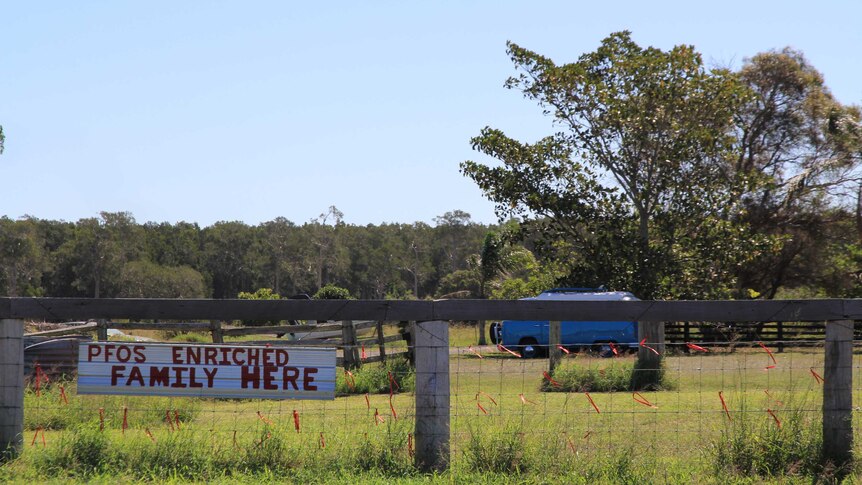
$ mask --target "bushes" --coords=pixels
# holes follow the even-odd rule
[[[343,372],[337,375],[336,386],[337,395],[358,394],[382,394],[390,392],[390,383],[389,376],[391,375],[397,384],[393,386],[396,392],[413,391],[415,386],[415,371],[404,357],[389,358],[384,364],[367,364],[358,369],[351,371],[352,378]]]
[[[648,390],[665,390],[672,389],[673,385],[665,374],[664,368],[646,371],[638,369],[636,362],[613,360],[608,360],[609,364],[587,367],[573,364],[557,367],[551,377],[560,385],[554,385],[546,379],[542,380],[541,388],[542,392],[608,392],[645,390],[645,387],[639,384],[640,373],[651,372],[658,374],[649,377],[649,382],[660,382],[659,386],[647,386]]]

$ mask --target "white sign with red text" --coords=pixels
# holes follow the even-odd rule
[[[288,399],[334,399],[336,375],[336,348],[317,348],[174,344],[96,342],[79,344],[78,394],[150,395],[198,397]]]

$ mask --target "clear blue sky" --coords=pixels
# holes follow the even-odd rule
[[[710,63],[739,67],[743,59],[758,52],[789,45],[804,52],[842,103],[862,103],[862,2],[760,1],[672,2],[415,2],[3,2],[0,6],[0,122],[7,134],[6,151],[0,158],[0,215],[72,220],[96,216],[99,211],[131,211],[139,222],[183,220],[208,225],[220,220],[242,220],[252,225],[281,216],[301,224],[335,204],[352,224],[426,221],[456,208],[471,213],[477,222],[494,222],[493,207],[458,169],[459,161],[478,158],[468,140],[489,124],[528,142],[550,133],[553,127],[536,106],[501,86],[513,69],[504,51],[507,39],[566,63],[595,48],[610,32],[629,29],[638,43],[666,49],[676,44],[693,44]]]

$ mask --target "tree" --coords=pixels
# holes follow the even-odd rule
[[[817,253],[831,245],[825,237],[836,213],[829,209],[855,197],[861,202],[859,165],[862,160],[862,126],[859,107],[843,105],[834,99],[824,84],[822,75],[810,65],[801,52],[787,48],[756,55],[746,61],[738,75],[752,94],[735,117],[737,144],[728,177],[745,177],[750,183],[740,200],[744,210],[744,220],[756,231],[777,236],[783,243],[780,251],[766,253],[742,269],[739,288],[741,294],[749,288],[755,289],[766,298],[773,298],[781,286],[787,283],[798,285],[811,278],[807,262],[821,259]],[[857,226],[862,235],[862,203],[857,208]]]
[[[74,278],[70,283],[81,294],[91,295],[95,298],[115,296],[119,290],[118,280],[121,269],[126,262],[138,259],[141,253],[139,232],[140,228],[130,213],[124,212],[113,213],[101,212],[99,218],[80,219],[75,225],[73,238],[65,242],[60,249],[62,264],[67,266]]]
[[[522,217],[527,233],[540,234],[538,249],[546,256],[567,262],[570,283],[625,288],[647,299],[669,295],[676,279],[683,274],[710,281],[719,293],[735,286],[729,269],[763,246],[743,225],[718,221],[734,221],[738,179],[728,180],[724,166],[733,146],[733,117],[749,93],[729,70],[705,70],[700,56],[691,46],[677,46],[668,51],[638,46],[625,31],[607,37],[596,51],[582,55],[577,62],[558,66],[547,58],[509,42],[507,51],[520,73],[506,81],[506,88],[521,90],[526,98],[536,101],[563,131],[532,144],[522,144],[496,129],[486,128],[472,142],[473,148],[502,162],[502,167],[467,161],[461,164],[462,173],[474,180],[495,205],[499,218]],[[703,256],[719,262],[719,267],[703,272]],[[713,245],[711,255],[701,249]],[[682,296],[715,296],[686,293]],[[734,244],[716,244],[731,239]]]
[[[187,266],[173,267],[163,266],[144,260],[126,263],[122,268],[119,279],[119,297],[128,298],[202,298],[206,296],[206,290],[203,276],[197,271]]]
[[[255,270],[258,266],[256,260],[257,256],[254,231],[247,224],[238,221],[230,222],[221,221],[205,229],[203,236],[204,244],[203,251],[204,265],[212,280],[214,298],[234,298],[239,292],[251,289],[256,276]]]
[[[35,225],[31,220],[14,221],[3,216],[0,220],[0,292],[5,286],[5,294],[12,297],[25,295],[34,296],[41,294],[41,276],[45,263],[45,259],[42,245],[39,240]]]

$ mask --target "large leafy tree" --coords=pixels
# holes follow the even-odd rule
[[[474,148],[502,162],[495,166],[466,160],[460,167],[495,204],[500,218],[522,217],[528,234],[540,234],[538,250],[569,265],[569,283],[591,285],[604,284],[633,290],[643,298],[716,296],[733,287],[733,269],[759,248],[743,226],[734,222],[740,178],[727,179],[725,167],[733,148],[733,118],[750,93],[735,75],[725,70],[706,70],[698,53],[691,46],[678,46],[666,51],[638,46],[625,31],[607,37],[595,52],[584,54],[574,63],[556,65],[551,59],[509,42],[508,52],[519,73],[506,81],[506,87],[519,90],[553,118],[560,131],[533,144],[520,143],[496,129],[486,128],[472,142]]]
[[[740,200],[745,209],[744,218],[754,230],[779,237],[783,242],[781,251],[765,254],[741,270],[740,290],[752,288],[771,299],[783,285],[795,286],[808,283],[812,274],[811,262],[822,262],[821,251],[829,246],[829,227],[843,214],[832,209],[853,198],[860,182],[859,166],[862,161],[862,118],[859,107],[841,105],[829,92],[820,73],[810,65],[801,52],[787,48],[759,54],[746,61],[739,73],[740,80],[749,88],[751,95],[735,117],[737,140],[734,159],[729,166],[731,177],[745,176],[752,183]],[[862,222],[862,205],[857,211],[857,218]]]

